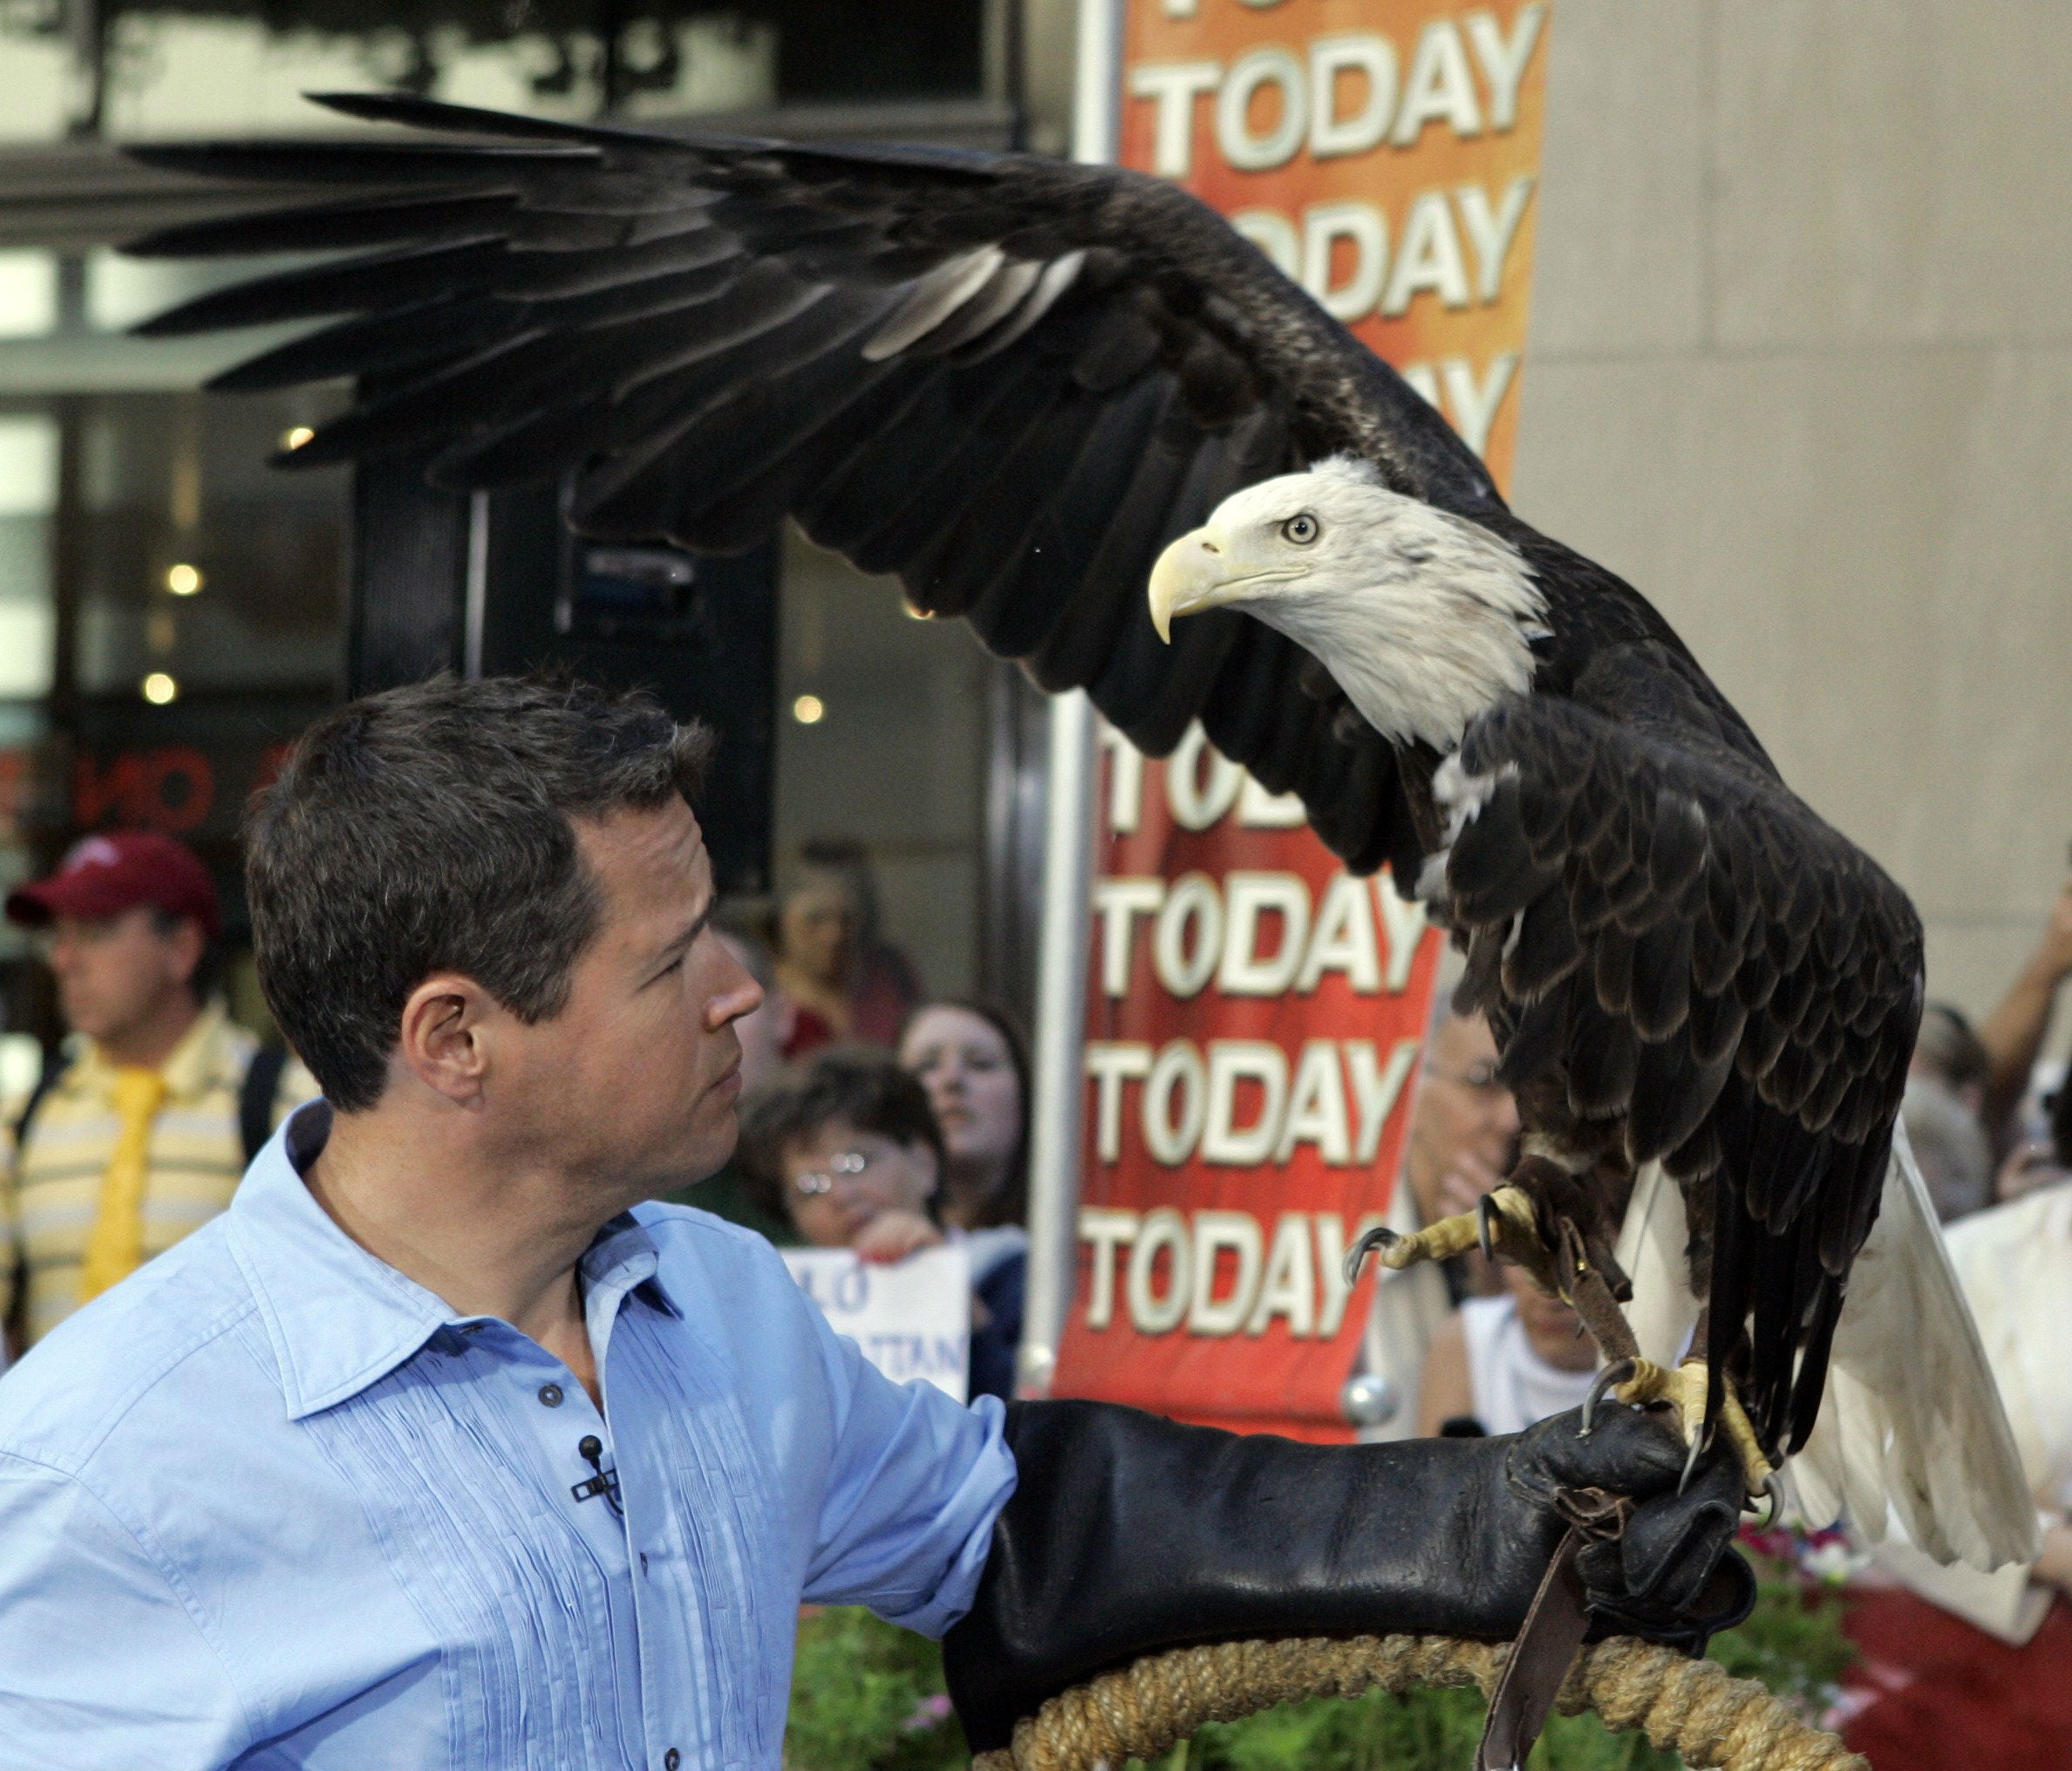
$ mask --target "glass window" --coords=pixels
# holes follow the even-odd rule
[[[334,128],[337,123],[303,97],[310,91],[398,88],[453,102],[587,121],[608,107],[633,117],[760,108],[776,101],[779,37],[773,24],[704,7],[664,8],[629,18],[619,13],[607,54],[607,10],[596,4],[517,5],[499,15],[470,8],[364,9],[285,5],[240,16],[231,8],[133,7],[118,11],[109,26],[103,128],[119,140]]]
[[[552,76],[553,55],[535,57],[530,37],[506,40],[486,55],[471,53],[460,32],[436,30],[421,33],[382,25],[371,17],[366,30],[276,28],[259,17],[156,8],[123,11],[110,25],[105,105],[105,129],[118,139],[315,129],[337,126],[303,98],[305,92],[401,86],[446,98],[442,77],[466,65],[468,101],[594,115],[594,91],[575,78],[561,91],[535,92],[521,71],[536,58],[542,76]]]
[[[340,407],[340,387],[249,399],[200,393],[202,380],[297,330],[286,326],[165,341],[124,337],[138,321],[191,296],[295,261],[128,261],[111,249],[117,240],[199,212],[194,190],[117,164],[104,141],[350,128],[304,100],[306,91],[391,89],[555,118],[655,119],[829,101],[833,128],[855,104],[978,92],[985,8],[977,0],[757,0],[729,8],[657,0],[607,8],[597,0],[369,6],[330,0],[108,0],[98,86],[73,64],[65,0],[0,1],[0,204],[19,198],[0,257],[0,884],[46,870],[81,832],[115,824],[151,824],[195,844],[226,889],[236,1007],[255,1021],[237,896],[236,814],[290,739],[337,697],[345,644],[350,475],[275,470],[268,459]],[[814,843],[860,844],[873,870],[883,936],[936,991],[969,990],[984,977],[990,712],[1002,678],[961,625],[911,619],[891,582],[865,579],[792,535],[783,546],[774,855],[781,882]],[[58,1032],[47,978],[0,925],[0,1005],[10,1029]],[[24,1060],[0,1044],[0,1093]],[[88,124],[102,140],[65,139]]]
[[[33,876],[37,870],[35,842],[38,791],[43,774],[45,716],[40,705],[17,702],[0,702],[0,896]],[[0,920],[0,962],[18,960],[26,950],[24,934],[11,924]]]
[[[59,313],[58,260],[53,254],[31,249],[0,250],[0,339],[37,338],[56,330]]]
[[[801,854],[810,843],[858,841],[873,867],[883,939],[905,954],[929,994],[967,993],[978,984],[987,759],[987,690],[993,666],[964,624],[910,616],[895,580],[866,576],[790,531],[783,554],[774,841],[779,894],[797,875]]]
[[[68,100],[75,85],[62,0],[0,0],[0,93],[6,97],[0,107],[0,141],[50,141],[64,136],[66,128]]]
[[[249,400],[181,393],[102,395],[83,403],[80,540],[85,565],[79,600],[77,685],[84,695],[135,694],[160,705],[195,691],[328,688],[337,679],[344,589],[344,470],[296,473],[269,466],[269,459],[322,416],[318,400],[307,394]]]
[[[660,1],[608,7],[594,0],[522,0],[505,8],[422,3],[407,9],[286,0],[262,5],[132,4],[111,8],[103,67],[102,130],[118,139],[320,129],[335,126],[301,96],[310,91],[396,88],[455,102],[585,120],[606,112],[637,118],[764,109],[780,102],[851,102],[977,93],[982,84],[985,8],[973,0],[763,0],[732,7]],[[62,40],[23,31],[9,42],[63,61]]]
[[[58,494],[59,437],[56,422],[42,411],[0,411],[0,896],[34,875],[37,856],[34,838],[46,798],[46,698],[53,680],[55,619],[51,569],[53,522]],[[25,947],[21,932],[0,922],[0,999],[14,997]],[[7,1091],[24,1059],[20,1049],[0,1048],[0,1097]]]
[[[58,437],[56,420],[41,412],[0,412],[0,705],[46,696],[51,688],[55,623],[51,571],[51,526],[57,502]]]

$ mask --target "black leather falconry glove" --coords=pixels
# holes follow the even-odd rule
[[[973,1609],[944,1638],[948,1689],[975,1752],[1008,1746],[1014,1723],[1067,1686],[1149,1652],[1206,1641],[1278,1636],[1414,1632],[1507,1640],[1517,1637],[1556,1548],[1578,1515],[1625,1516],[1619,1536],[1590,1543],[1578,1558],[1594,1634],[1633,1633],[1700,1652],[1711,1632],[1740,1622],[1754,1604],[1754,1575],[1730,1547],[1741,1509],[1741,1471],[1730,1454],[1706,1458],[1680,1495],[1684,1447],[1660,1421],[1608,1403],[1584,1437],[1578,1413],[1563,1413],[1516,1436],[1331,1447],[1189,1427],[1115,1405],[1070,1401],[1012,1405],[1006,1431],[1020,1471],[1017,1491],[1002,1514]]]

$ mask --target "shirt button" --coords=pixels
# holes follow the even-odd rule
[[[681,1755],[678,1749],[672,1747],[666,1751],[663,1761],[665,1771],[677,1771],[681,1762]]]
[[[538,1400],[542,1406],[551,1408],[559,1407],[563,1400],[563,1392],[558,1385],[550,1382],[542,1385],[537,1393]]]

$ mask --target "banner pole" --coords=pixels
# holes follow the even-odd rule
[[[1083,1036],[1097,753],[1094,712],[1084,692],[1075,691],[1051,702],[1043,913],[1040,930],[1029,1180],[1029,1248],[1023,1332],[1018,1355],[1017,1394],[1038,1399],[1049,1394],[1074,1277],[1081,1121]]]
[[[1029,1184],[1029,1250],[1023,1334],[1018,1353],[1017,1394],[1039,1400],[1050,1393],[1074,1279],[1083,1085],[1081,1080],[1098,759],[1096,715],[1086,694],[1076,691],[1050,701],[1046,830],[1039,960]],[[1080,0],[1077,18],[1073,154],[1080,162],[1111,163],[1115,155],[1123,0]]]

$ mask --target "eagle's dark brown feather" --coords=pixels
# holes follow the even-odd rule
[[[1530,1130],[1624,1174],[1658,1158],[1684,1187],[1701,1297],[1708,1298],[1709,1364],[1737,1376],[1756,1429],[1771,1447],[1796,1449],[1812,1428],[1834,1321],[1852,1262],[1875,1216],[1921,1005],[1921,932],[1912,904],[1880,868],[1804,807],[1717,707],[1715,690],[1673,664],[1653,642],[1604,649],[1578,679],[1574,699],[1537,694],[1505,702],[1470,726],[1457,759],[1465,774],[1490,780],[1488,800],[1451,846],[1447,871],[1448,911],[1472,954],[1462,994],[1489,1013]],[[1877,1005],[1859,1031],[1836,1018],[1843,1003]]]

